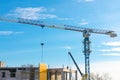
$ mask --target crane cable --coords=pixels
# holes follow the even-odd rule
[[[41,54],[41,62],[43,62],[43,49],[44,43],[41,43],[41,49],[42,47]]]
[[[42,27],[41,31],[42,35],[41,44],[40,42],[41,48],[41,62],[45,61],[44,60],[43,48],[44,44],[43,37],[43,28],[45,27]]]

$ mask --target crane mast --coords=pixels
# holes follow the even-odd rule
[[[95,29],[82,27],[75,26],[69,25],[58,25],[54,24],[44,23],[42,21],[34,20],[26,19],[22,18],[10,19],[2,17],[0,17],[0,20],[4,21],[13,22],[24,24],[26,24],[38,26],[42,27],[55,28],[67,30],[69,30],[73,31],[82,32],[83,34],[84,42],[83,40],[84,47],[84,51],[83,52],[85,56],[85,75],[87,75],[86,79],[84,80],[90,80],[90,64],[89,57],[91,52],[90,47],[90,43],[91,43],[89,39],[90,35],[90,33],[98,34],[102,34],[109,35],[111,37],[117,37],[117,35],[114,31],[108,30]]]

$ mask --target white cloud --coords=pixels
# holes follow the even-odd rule
[[[38,18],[42,19],[46,19],[51,18],[51,19],[56,18],[58,17],[56,15],[48,14],[39,14]]]
[[[78,24],[82,25],[87,25],[89,23],[87,22],[82,22]]]
[[[98,50],[102,52],[102,54],[100,55],[107,56],[115,56],[113,57],[117,56],[115,57],[120,56],[120,47],[117,47],[109,49],[104,49]]]
[[[64,20],[71,20],[71,18],[64,18],[58,17],[58,16],[53,14],[49,14],[49,12],[53,12],[56,10],[54,8],[48,9],[44,7],[37,7],[35,8],[31,7],[23,8],[19,7],[17,8],[13,11],[11,11],[11,13],[6,16],[12,16],[13,18],[13,16],[18,18],[18,17],[22,18],[35,20],[44,19],[51,19]]]
[[[95,0],[83,0],[86,2],[93,2]]]
[[[111,52],[111,50],[109,49],[103,49],[98,51],[105,52]]]
[[[82,21],[78,24],[83,25],[87,25],[88,23],[86,20],[82,19]]]
[[[117,57],[118,56],[119,58],[120,54],[120,53],[104,53],[100,55],[107,56],[116,56]]]
[[[71,18],[62,18],[58,17],[58,20],[74,20]]]
[[[120,52],[120,47],[115,47],[117,48],[112,48],[111,51],[115,51]]]
[[[19,8],[16,8],[15,12],[21,12],[19,13],[23,12],[23,13],[27,11],[34,12],[46,12],[48,10],[46,8],[42,7],[33,8],[31,7],[27,8],[23,8],[17,7]]]
[[[73,48],[70,46],[62,46],[64,47],[60,47],[66,49],[71,50]]]
[[[120,75],[119,77],[120,71],[120,61],[102,61],[104,62],[99,62],[91,63],[91,72],[93,73],[97,73],[102,74],[106,73],[110,74],[110,75],[112,78],[112,80],[120,80]]]
[[[12,16],[24,18],[29,19],[35,19],[35,20],[39,19],[40,13],[42,12],[46,12],[47,10],[47,9],[43,7],[31,8],[33,7],[23,8],[19,7],[17,8],[13,11],[11,12],[13,13],[8,14],[8,16]]]
[[[102,49],[97,51],[99,51],[103,54],[99,54],[103,56],[108,56],[119,57],[120,55],[120,47],[114,47],[107,49]]]
[[[14,34],[23,34],[25,32],[14,32]]]
[[[0,31],[0,35],[9,35],[14,33],[11,31]]]
[[[116,42],[104,42],[103,45],[112,46],[120,46],[120,41]]]
[[[98,51],[107,52],[120,52],[120,47],[114,47],[116,48],[106,49],[102,49]]]
[[[77,2],[79,3],[82,2],[94,2],[96,0],[72,0]]]
[[[0,35],[8,35],[17,34],[21,34],[25,32],[20,32],[8,31],[0,31]]]

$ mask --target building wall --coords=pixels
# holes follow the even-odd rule
[[[0,80],[39,80],[40,74],[38,66],[37,68],[35,67],[22,67],[16,68],[18,67],[14,68],[6,67],[4,68],[0,68]],[[47,74],[47,80],[77,80],[76,76],[77,74],[76,75],[76,70],[67,69],[61,68],[55,68],[53,69],[48,69],[47,72],[48,76]],[[44,80],[43,78],[42,80]]]
[[[13,69],[8,68],[10,69],[7,68],[2,70],[1,68],[0,73],[0,80],[38,80],[39,79],[38,76],[38,69],[33,68],[34,72],[31,72],[31,68],[26,68],[25,70],[25,67],[22,71],[22,67],[20,70],[16,68],[16,72],[12,72],[11,70]],[[32,73],[33,76],[31,76]],[[32,77],[32,78],[31,79],[31,77]]]
[[[1,61],[0,62],[0,67],[5,67],[5,63]]]

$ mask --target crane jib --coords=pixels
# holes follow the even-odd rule
[[[0,17],[0,20],[11,22],[15,22],[19,23],[32,25],[44,27],[55,28],[57,28],[67,30],[75,31],[80,32],[84,32],[85,30],[89,32],[90,33],[103,34],[109,35],[111,37],[117,37],[117,35],[114,31],[108,30],[94,29],[82,27],[80,27],[69,25],[61,25],[63,26],[53,25],[52,23],[52,25],[48,23],[46,24],[41,21],[35,20],[26,19],[22,18],[11,19],[10,17],[10,19],[6,18]]]

